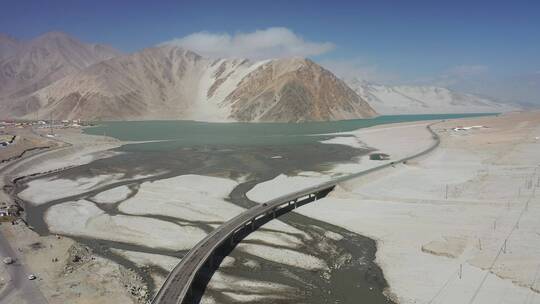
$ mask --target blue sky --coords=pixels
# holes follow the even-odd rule
[[[171,40],[184,44],[198,46],[203,54],[206,47],[216,51],[215,45],[201,45],[201,40],[229,41],[228,50],[237,50],[241,55],[258,57],[262,55],[297,55],[308,56],[344,76],[358,75],[365,79],[382,83],[443,85],[462,90],[490,95],[503,99],[540,102],[540,1],[356,1],[301,1],[295,0],[247,1],[93,1],[17,1],[2,0],[0,15],[0,30],[21,39],[29,39],[47,31],[57,30],[66,32],[84,41],[109,44],[125,52],[131,52]],[[274,40],[284,39],[281,44],[271,45],[272,51],[264,49],[267,45],[247,50],[245,46],[237,46],[245,37],[239,35],[258,33],[248,37],[248,45],[260,40],[258,34]],[[264,32],[273,28],[280,28],[282,32]],[[287,42],[295,45],[287,48]],[[278,52],[287,49],[283,54]]]

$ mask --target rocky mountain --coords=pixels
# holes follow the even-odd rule
[[[202,57],[190,51],[172,46],[163,46],[141,50],[133,54],[119,56],[96,63],[73,73],[16,101],[14,113],[20,116],[33,117],[38,108],[42,117],[52,117],[56,119],[77,119],[94,120],[185,119],[205,121],[281,121],[292,122],[312,120],[334,120],[375,116],[376,112],[340,79],[310,60],[301,58],[268,60],[254,62],[243,59],[225,59],[213,60]]]
[[[8,35],[1,33],[0,34],[0,61],[4,59],[12,56],[19,52],[22,47],[23,47],[23,43],[12,37]]]
[[[243,59],[208,59],[188,50],[168,45],[144,49],[136,53],[124,55],[106,46],[82,43],[63,33],[51,32],[29,41],[22,42],[5,35],[0,35],[0,79],[0,117],[35,118],[38,113],[41,118],[96,120],[183,119],[205,121],[274,121],[287,122],[335,120],[371,117],[380,114],[409,114],[487,112],[502,112],[515,109],[480,96],[460,93],[439,87],[399,86],[384,86],[354,79],[343,81],[311,60],[303,58],[287,58],[259,61]]]
[[[232,117],[241,121],[292,121],[315,120],[337,120],[370,117],[375,116],[376,112],[361,98],[341,80],[333,74],[310,60],[302,58],[294,58],[290,59],[278,59],[263,63],[259,67],[244,78],[225,100],[232,108]]]
[[[378,113],[387,115],[406,114],[461,113],[477,113],[500,112],[510,111],[519,109],[515,106],[498,102],[488,98],[472,94],[461,93],[440,87],[428,86],[389,86],[374,84],[354,78],[346,81],[351,88],[360,96],[370,104]]]
[[[1,38],[0,59],[0,105],[10,105],[10,111],[17,116],[36,109],[27,109],[16,103],[20,98],[24,98],[66,76],[71,75],[97,62],[119,55],[119,52],[107,46],[91,44],[85,44],[63,33],[55,32],[50,32],[26,42],[19,42],[13,39],[6,39],[4,34]]]

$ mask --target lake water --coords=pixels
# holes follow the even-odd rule
[[[384,124],[416,121],[435,120],[481,116],[496,115],[492,113],[478,113],[476,114],[441,114],[381,116],[369,119],[360,119],[326,122],[284,123],[213,123],[190,121],[140,121],[118,122],[103,122],[95,127],[85,128],[84,132],[88,134],[111,136],[124,141],[163,141],[147,144],[127,145],[126,150],[162,150],[173,149],[184,146],[213,145],[273,145],[314,143],[328,137],[322,134],[342,132]]]

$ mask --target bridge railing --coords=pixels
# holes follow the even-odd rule
[[[394,161],[390,162],[353,174],[337,178],[327,182],[278,197],[269,201],[246,210],[215,229],[191,249],[170,273],[162,287],[155,296],[152,302],[154,304],[162,304],[161,300],[169,287],[173,282],[176,273],[178,272],[189,263],[196,263],[195,271],[186,276],[180,291],[176,293],[178,298],[174,303],[180,304],[189,292],[192,283],[200,270],[212,255],[215,250],[221,246],[232,237],[241,228],[245,228],[246,225],[253,221],[266,217],[268,213],[278,207],[307,196],[307,200],[313,201],[317,199],[317,194],[323,192],[332,190],[338,184],[370,173],[379,170],[422,156],[434,150],[440,143],[440,137],[433,131],[432,126],[437,123],[432,123],[426,126],[435,141],[429,148],[413,155]],[[204,249],[205,253],[196,261],[190,261]],[[225,232],[224,236],[219,234]],[[315,197],[310,197],[315,193]]]

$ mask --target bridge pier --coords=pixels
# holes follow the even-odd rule
[[[260,206],[265,208],[252,208],[252,212],[244,216],[239,215],[237,222],[233,219],[234,226],[229,227],[224,224],[227,234],[213,232],[199,244],[196,250],[189,253],[194,252],[191,260],[197,262],[195,271],[189,268],[188,269],[193,277],[187,277],[177,270],[173,270],[173,274],[168,276],[168,280],[162,288],[152,303],[157,304],[180,303],[185,299],[190,299],[200,297],[201,293],[198,285],[190,285],[199,280],[207,285],[207,277],[211,276],[222,260],[232,248],[242,241],[242,239],[261,226],[283,214],[326,195],[329,188],[321,188],[324,190],[314,193],[306,194],[300,197],[279,201],[273,201],[262,206]],[[177,292],[185,292],[185,294],[179,294],[177,298],[181,300],[180,302],[170,302],[170,294],[166,294],[168,288],[173,288],[177,281],[184,285],[189,284],[189,289],[182,289]],[[202,260],[201,253],[197,251],[202,249],[212,250],[206,260]],[[203,248],[208,245],[218,246],[217,247]],[[228,241],[231,246],[226,246]],[[185,267],[191,267],[193,263]]]

